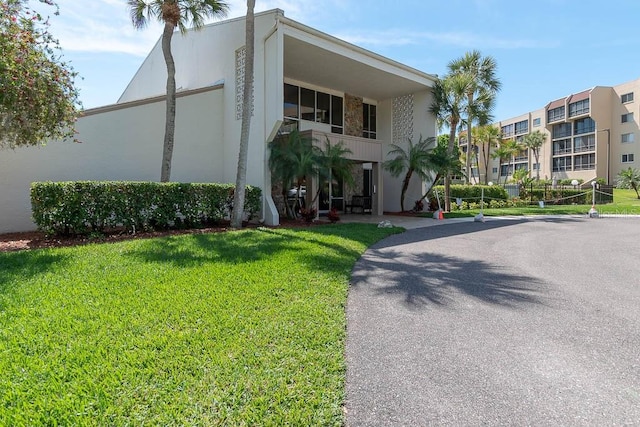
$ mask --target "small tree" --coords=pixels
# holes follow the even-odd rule
[[[288,191],[291,186],[296,186],[296,204],[299,204],[301,193],[301,186],[305,183],[307,179],[316,176],[320,173],[320,169],[322,154],[321,150],[317,147],[313,145],[313,139],[302,136],[298,130],[294,130],[285,137],[279,137],[269,143],[270,154],[269,161],[269,165],[273,180],[281,183],[284,200],[287,201]],[[295,218],[295,213],[287,203],[285,203],[287,215],[291,218]]]
[[[393,177],[398,177],[405,171],[405,175],[402,184],[400,202],[401,210],[405,212],[404,205],[405,195],[412,177],[414,173],[423,181],[432,179],[429,174],[434,171],[434,166],[430,154],[434,147],[436,142],[435,138],[422,139],[422,135],[416,145],[408,138],[408,145],[406,149],[396,144],[391,144],[391,151],[387,154],[393,158],[383,163],[383,167],[391,173]]]
[[[448,175],[463,175],[461,159],[457,154],[450,155],[448,149],[448,135],[440,135],[437,139],[437,145],[430,153],[430,161],[436,174],[434,178],[430,183],[421,199],[425,199],[431,191],[432,188],[444,177]]]
[[[639,189],[640,185],[640,169],[628,167],[630,168],[623,170],[618,174],[617,179],[617,187],[620,188],[627,189],[631,188],[635,191],[638,199],[640,199]]]
[[[75,135],[74,125],[79,113],[78,91],[75,86],[76,73],[68,63],[61,61],[58,42],[48,31],[48,21],[28,7],[24,0],[4,0],[0,4],[0,149],[42,144],[51,139],[72,139]],[[40,1],[54,7],[58,7],[49,0]]]
[[[488,186],[490,160],[493,156],[493,151],[501,142],[501,130],[496,126],[487,125],[478,127],[472,130],[476,144],[480,148],[478,157],[476,156],[477,159],[482,158],[485,173],[484,184]],[[478,171],[480,166],[478,163]]]
[[[526,135],[523,139],[523,145],[528,148],[533,152],[536,164],[536,180],[539,180],[540,169],[539,164],[539,159],[540,149],[544,144],[546,140],[546,135],[538,130],[533,132]]]
[[[331,184],[334,177],[343,182],[349,186],[353,186],[355,182],[352,173],[352,169],[353,161],[347,157],[353,153],[350,149],[346,147],[342,140],[336,144],[332,144],[327,136],[325,142],[325,146],[324,150],[320,148],[317,150],[318,155],[317,159],[318,163],[318,177],[320,182],[327,180],[329,183],[329,198],[331,201]],[[320,193],[321,188],[320,184],[316,193],[311,203],[315,203]]]

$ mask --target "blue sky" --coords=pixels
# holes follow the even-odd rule
[[[494,57],[498,64],[498,75],[502,83],[494,114],[496,120],[505,119],[542,107],[551,100],[598,85],[611,86],[640,78],[640,36],[635,25],[640,12],[640,0],[540,0],[534,1],[512,0],[359,0],[257,0],[256,12],[277,8],[283,9],[287,17],[428,73],[444,75],[448,62],[473,49]],[[58,0],[61,16],[52,16],[50,30],[61,42],[65,59],[69,60],[84,79],[78,82],[84,107],[90,108],[116,102],[123,90],[161,34],[161,27],[156,24],[143,31],[136,31],[131,26],[125,0]],[[230,0],[230,17],[242,16],[246,10],[245,0]]]

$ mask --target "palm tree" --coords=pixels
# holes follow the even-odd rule
[[[539,159],[540,149],[546,141],[546,135],[538,130],[535,131],[524,136],[523,141],[523,145],[531,150],[534,154],[535,160],[537,166],[536,171],[536,180],[539,180],[540,168],[539,163]]]
[[[509,161],[509,169],[511,165],[511,160],[513,155],[518,152],[514,150],[515,140],[503,140],[493,152],[492,157],[499,160],[499,170],[501,170],[501,164],[505,161]],[[508,170],[505,176],[505,184],[507,180]],[[500,181],[500,173],[499,171],[498,180],[498,184]]]
[[[505,160],[508,160],[508,170],[512,170],[512,163],[514,163],[514,157],[521,151],[521,147],[517,141],[510,139],[508,140],[503,140],[495,151],[494,154],[494,158],[499,158],[501,163]],[[506,184],[508,173],[505,177],[505,182]]]
[[[332,182],[335,177],[349,186],[353,186],[355,182],[351,169],[354,162],[347,157],[353,153],[350,149],[346,147],[342,140],[336,144],[332,144],[327,136],[326,138],[324,151],[320,148],[318,152],[318,180],[320,184],[324,181],[329,182],[329,200],[331,201]],[[322,186],[318,185],[318,189],[311,203],[315,204]]]
[[[320,173],[320,169],[322,153],[318,147],[313,145],[313,139],[302,136],[298,130],[293,130],[285,137],[276,138],[269,143],[270,154],[269,161],[269,165],[274,181],[279,181],[282,186],[283,196],[286,202],[288,194],[288,190],[293,186],[297,187],[295,204],[299,205],[302,187],[305,182]],[[285,202],[287,214],[290,218],[295,218],[295,211]]]
[[[468,76],[471,82],[466,89],[467,103],[467,107],[466,111],[467,115],[466,120],[468,140],[468,152],[473,145],[472,136],[472,127],[475,119],[481,125],[487,124],[490,120],[490,114],[497,91],[499,91],[501,84],[496,75],[497,64],[494,58],[490,56],[484,57],[478,50],[474,50],[466,53],[463,57],[452,61],[448,64],[449,74],[454,75],[462,74]],[[467,182],[469,182],[471,163],[471,156],[467,156],[466,164],[467,178]]]
[[[501,130],[496,126],[487,125],[478,127],[472,130],[472,133],[477,145],[481,148],[479,151],[482,156],[482,160],[485,171],[484,185],[488,185],[489,179],[488,171],[490,164],[490,160],[492,157],[492,150],[500,144],[501,140]],[[475,158],[479,159],[479,155]],[[479,171],[479,164],[478,169]]]
[[[442,135],[437,138],[437,145],[430,153],[430,162],[433,166],[433,170],[436,174],[430,185],[426,190],[421,200],[427,197],[434,185],[440,181],[442,177],[446,177],[448,174],[455,175],[460,175],[462,174],[460,157],[455,154],[451,156],[448,150],[448,135]]]
[[[255,0],[247,0],[247,7],[245,37],[245,78],[243,92],[243,105],[241,125],[241,131],[236,183],[234,197],[233,208],[231,218],[231,227],[236,228],[241,228],[244,214],[244,208],[248,150],[250,130],[251,114],[253,103],[253,98],[254,56],[255,22],[254,16]]]
[[[448,154],[452,157],[459,154],[456,150],[456,132],[461,120],[461,116],[466,104],[466,99],[467,88],[471,83],[470,77],[464,75],[448,75],[441,79],[436,80],[435,84],[432,91],[433,95],[433,101],[429,109],[430,113],[437,117],[440,128],[447,126],[449,130]],[[452,175],[450,170],[445,177],[445,210],[450,212],[450,186]]]
[[[617,184],[618,188],[632,188],[636,193],[638,199],[640,199],[639,186],[640,188],[640,169],[633,168],[629,167],[629,168],[621,171],[618,175],[617,180]]]
[[[405,195],[413,174],[417,175],[422,181],[431,180],[430,172],[434,172],[434,166],[430,154],[436,144],[436,139],[432,137],[423,140],[421,135],[418,143],[414,144],[411,139],[408,139],[408,145],[407,149],[397,144],[392,144],[388,156],[393,156],[393,158],[383,163],[383,167],[390,172],[392,176],[397,177],[405,172],[402,186],[400,202],[401,210],[405,212],[404,205]]]
[[[127,0],[133,25],[137,30],[146,28],[150,20],[155,18],[164,25],[162,40],[162,49],[167,69],[167,84],[165,130],[161,175],[161,182],[170,181],[171,165],[174,141],[176,98],[175,65],[171,49],[171,42],[174,31],[177,27],[185,35],[189,22],[194,29],[202,28],[207,18],[222,17],[226,15],[229,6],[223,1],[217,0]]]

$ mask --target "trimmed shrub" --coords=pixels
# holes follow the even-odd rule
[[[484,197],[485,203],[490,203],[490,201],[494,199],[499,200],[508,200],[508,194],[504,188],[500,186],[467,185],[451,185],[450,189],[451,205],[455,204],[457,198],[461,198],[463,201],[480,203],[483,188],[484,190]],[[432,188],[432,194],[435,188],[440,196],[441,198],[444,194],[444,186],[439,185]],[[435,199],[435,196],[430,197]]]
[[[48,234],[87,234],[113,228],[122,227],[131,232],[174,228],[195,227],[216,223],[228,217],[232,208],[234,184],[133,182],[107,181],[79,181],[75,182],[36,182],[31,185],[32,218],[40,230]],[[247,186],[245,205],[245,213],[249,221],[261,209],[261,190],[256,187]]]

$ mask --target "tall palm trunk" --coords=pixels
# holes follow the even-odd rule
[[[470,111],[467,117],[467,148],[466,169],[466,174],[467,178],[466,179],[468,185],[471,181],[471,160],[472,138],[472,121],[473,117]],[[473,94],[468,94],[468,108],[470,109],[473,104]]]
[[[243,92],[243,104],[240,143],[238,161],[236,183],[231,223],[231,226],[235,228],[241,228],[244,214],[245,188],[246,186],[247,164],[251,117],[253,101],[252,99],[254,71],[254,35],[255,31],[254,24],[254,16],[255,0],[247,0],[247,7],[245,37],[245,78]]]
[[[450,123],[450,131],[448,148],[448,152],[451,157],[455,154],[455,139],[456,129],[458,124],[458,120],[453,119]],[[450,199],[450,190],[452,175],[449,169],[445,178],[445,211],[450,212],[451,208]]]
[[[162,39],[162,49],[167,68],[166,99],[166,111],[165,130],[162,161],[161,174],[161,182],[167,182],[170,180],[172,156],[174,143],[176,105],[176,99],[175,64],[171,50],[171,40],[176,26],[170,22],[166,22],[164,28]]]
[[[406,193],[407,190],[413,173],[413,169],[408,169],[408,170],[403,181],[401,192],[401,212],[405,212],[404,204]]]
[[[534,149],[533,152],[534,152],[534,156],[536,163],[536,179],[538,182],[540,178],[540,174],[539,155],[539,151],[538,149]]]
[[[485,173],[484,184],[488,186],[488,175],[489,165],[490,153],[487,153],[487,149],[491,150],[490,149],[491,146],[490,143],[486,144],[487,143],[482,143],[482,150],[484,165]]]

